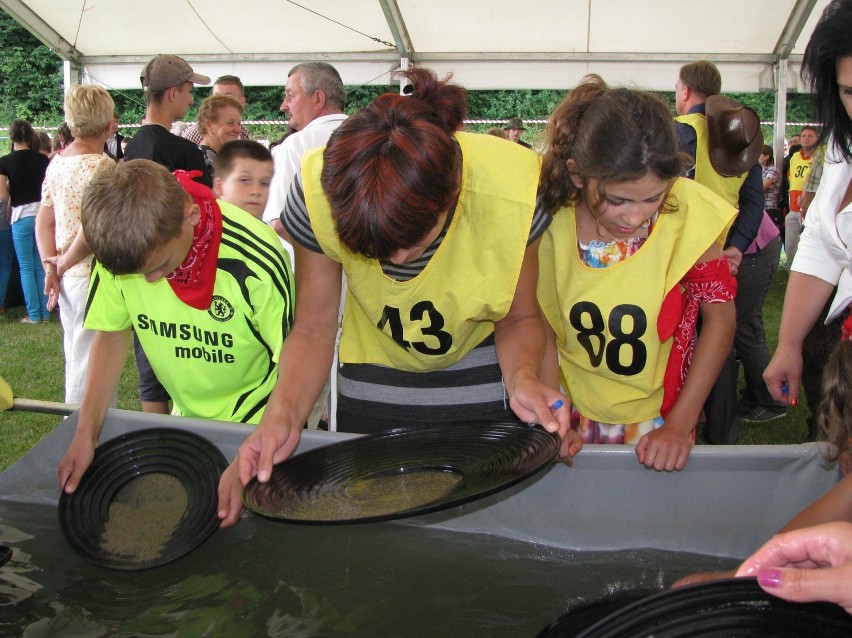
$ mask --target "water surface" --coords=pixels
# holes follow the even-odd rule
[[[568,609],[611,593],[638,588],[652,592],[693,571],[732,568],[735,560],[655,550],[600,552],[575,552],[479,534],[466,534],[396,523],[316,527],[283,523],[250,516],[231,529],[218,531],[193,553],[171,564],[142,572],[120,572],[92,566],[74,553],[60,532],[56,508],[0,501],[0,543],[13,547],[13,560],[0,570],[0,635],[26,637],[183,636],[346,636],[370,638],[436,636],[532,637]]]

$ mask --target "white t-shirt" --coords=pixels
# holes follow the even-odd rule
[[[278,219],[285,206],[287,196],[293,179],[300,168],[302,157],[307,151],[324,146],[335,129],[348,117],[344,114],[333,114],[319,117],[310,122],[305,128],[287,137],[284,142],[272,150],[275,168],[270,188],[269,198],[262,217],[263,221],[269,223],[274,219]]]

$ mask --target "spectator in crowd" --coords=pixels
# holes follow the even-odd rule
[[[509,139],[508,134],[505,130],[498,127],[490,127],[486,132],[486,134],[498,137],[504,139]]]
[[[66,146],[73,142],[73,136],[67,123],[68,122],[63,122],[57,130],[54,136],[50,158],[54,156]]]
[[[84,191],[94,175],[114,164],[114,160],[103,152],[104,144],[113,127],[113,100],[103,88],[94,85],[80,86],[70,87],[64,99],[65,116],[75,140],[57,154],[48,167],[42,190],[43,197],[36,221],[36,237],[40,254],[45,265],[44,291],[48,296],[48,309],[52,309],[58,301],[63,332],[63,349],[65,360],[65,403],[79,404],[82,400],[93,333],[83,328],[87,294],[92,262],[91,252],[81,227],[81,203]]]
[[[253,140],[236,140],[225,144],[217,155],[214,170],[214,192],[217,197],[244,210],[260,220],[267,201],[274,168],[272,154],[261,144]]]
[[[695,160],[687,175],[711,190],[739,210],[730,233],[725,242],[724,249],[732,274],[736,276],[744,254],[757,236],[764,214],[764,193],[762,185],[762,170],[757,160],[764,145],[758,116],[754,111],[720,95],[722,82],[718,67],[709,61],[699,60],[681,67],[675,87],[676,117],[675,126],[681,149]],[[735,349],[731,348],[704,407],[706,421],[703,430],[704,437],[712,444],[735,444],[739,437],[739,410],[737,398],[737,373]],[[740,290],[737,298],[753,293],[747,290]],[[740,136],[729,136],[730,131],[736,131]],[[746,315],[737,314],[742,321]]]
[[[288,239],[279,219],[284,208],[292,181],[299,169],[303,155],[310,150],[324,146],[331,135],[347,117],[343,112],[346,94],[344,85],[338,71],[332,66],[322,61],[298,64],[290,70],[285,87],[285,95],[279,110],[287,113],[289,132],[280,145],[275,146],[272,152],[275,163],[275,170],[269,198],[263,219],[272,226],[284,241]],[[292,256],[292,247],[288,242],[285,246]]]
[[[244,108],[242,103],[230,95],[219,94],[209,96],[202,101],[198,111],[197,122],[198,129],[202,136],[202,142],[199,147],[204,155],[207,168],[211,176],[213,175],[216,155],[225,143],[235,140],[240,139],[240,123]]]
[[[185,116],[193,101],[192,93],[194,84],[206,84],[210,81],[208,77],[195,73],[189,64],[179,56],[160,54],[150,60],[142,70],[140,77],[146,100],[146,112],[143,124],[126,147],[124,160],[148,159],[163,165],[169,170],[199,171],[198,181],[212,187],[212,177],[207,170],[203,154],[197,145],[170,132],[171,125]],[[155,376],[139,343],[138,339],[134,337],[134,342],[139,378],[140,393],[143,411],[163,413],[168,413],[168,395]]]
[[[531,148],[531,145],[521,139],[521,134],[526,128],[523,121],[520,117],[511,117],[504,128],[509,140],[517,143],[527,148]]]
[[[8,206],[8,201],[0,200],[0,316],[5,315],[7,310],[6,305],[6,299],[8,288],[8,283],[11,277],[13,266],[13,259],[14,247],[10,222],[11,212]]]
[[[768,145],[764,145],[759,160],[762,171],[765,210],[769,215],[773,222],[779,230],[779,234],[783,235],[784,223],[784,218],[778,206],[778,202],[781,186],[781,177],[774,165],[774,153],[772,147]]]
[[[734,340],[735,351],[743,369],[745,383],[739,400],[738,413],[742,420],[752,422],[763,422],[786,416],[786,406],[773,400],[767,389],[762,376],[770,358],[766,340],[763,316],[763,305],[772,280],[779,266],[781,249],[780,231],[776,220],[767,209],[755,239],[744,254],[737,273],[738,291],[735,303],[737,311],[737,328]],[[758,159],[762,169],[766,205],[776,204],[779,185],[778,173],[774,166],[772,148],[765,144]]]
[[[104,146],[104,152],[108,154],[111,158],[117,161],[123,159],[124,155],[124,149],[122,145],[124,138],[119,131],[119,125],[120,117],[118,113],[114,112],[110,133]]]
[[[815,150],[813,156],[813,161],[807,178],[803,186],[803,191],[800,200],[803,217],[805,216],[818,188],[823,172],[825,153],[825,146],[818,146]]]
[[[795,404],[803,384],[811,402],[813,393],[808,390],[808,380],[824,369],[823,396],[819,400],[818,429],[826,430],[819,424],[834,414],[833,422],[841,422],[840,428],[829,428],[830,438],[838,447],[838,457],[848,447],[848,438],[842,437],[844,417],[849,420],[849,362],[852,358],[852,320],[848,319],[852,290],[852,233],[848,220],[852,197],[848,187],[852,176],[852,100],[846,88],[852,87],[852,42],[847,36],[852,23],[852,0],[834,0],[825,10],[806,49],[802,69],[817,97],[817,112],[824,125],[820,141],[827,142],[824,168],[819,189],[810,207],[798,253],[792,265],[783,308],[777,349],[764,376],[771,393],[777,400]],[[803,349],[816,350],[815,343],[807,343],[822,311],[833,295],[825,318],[819,346],[833,350],[826,365],[824,360],[809,368],[803,365]]]
[[[780,177],[781,177],[781,183],[777,205],[782,215],[782,220],[789,211],[789,185],[788,178],[790,162],[792,155],[801,150],[801,142],[799,132],[791,136],[789,143],[785,138],[784,145],[784,155]],[[784,233],[782,228],[781,236],[782,238],[782,246],[784,241]]]
[[[290,70],[285,86],[284,99],[279,107],[288,117],[288,133],[281,144],[272,149],[275,167],[269,198],[263,217],[277,232],[291,259],[295,259],[293,247],[280,219],[292,182],[300,167],[303,156],[309,151],[324,146],[333,132],[344,122],[347,116],[343,113],[346,95],[345,87],[337,70],[331,65],[321,62],[311,62],[297,65]],[[314,408],[308,418],[309,428],[317,428],[326,411],[331,385],[330,378],[318,397]]]
[[[211,95],[228,95],[233,97],[241,103],[244,111],[246,103],[243,84],[239,77],[232,75],[223,75],[216,79],[212,88]],[[198,145],[202,145],[202,134],[199,129],[197,122],[187,124],[179,134],[186,139]],[[251,139],[248,131],[242,123],[240,125],[240,139]]]
[[[802,208],[802,197],[805,183],[814,161],[814,155],[820,136],[819,132],[814,126],[803,126],[800,135],[802,149],[790,154],[789,168],[786,176],[788,188],[788,212],[785,217],[784,243],[788,269],[795,257],[800,237],[804,224],[804,216]]]
[[[35,222],[41,199],[41,188],[50,159],[31,149],[30,145],[35,133],[30,123],[23,120],[16,120],[10,125],[9,134],[13,147],[12,153],[0,158],[0,198],[11,210],[10,219],[14,246],[20,270],[20,275],[27,313],[20,323],[35,324],[49,321],[49,312],[47,308],[47,298],[43,291],[45,275],[35,238]]]
[[[40,144],[39,152],[49,157],[52,155],[53,148],[52,147],[52,141],[50,135],[45,131],[39,131],[37,134]]]

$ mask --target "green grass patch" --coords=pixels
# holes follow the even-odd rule
[[[14,308],[0,318],[0,374],[11,387],[15,397],[61,403],[64,399],[64,360],[62,348],[62,330],[55,313],[50,323],[34,325],[21,324],[20,320],[24,315],[24,308]],[[26,453],[62,420],[62,416],[11,410],[0,414],[0,471],[6,469]],[[137,384],[138,378],[134,358],[128,356],[120,383],[117,407],[133,410],[140,409]]]

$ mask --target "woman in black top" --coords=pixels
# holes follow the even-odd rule
[[[9,129],[9,135],[13,145],[13,152],[0,158],[0,201],[6,202],[11,209],[12,236],[20,270],[21,281],[27,312],[21,322],[31,324],[48,321],[47,298],[44,293],[44,270],[35,240],[35,217],[41,201],[41,188],[49,161],[48,157],[31,149],[30,143],[35,134],[32,126],[24,120],[14,120]]]

